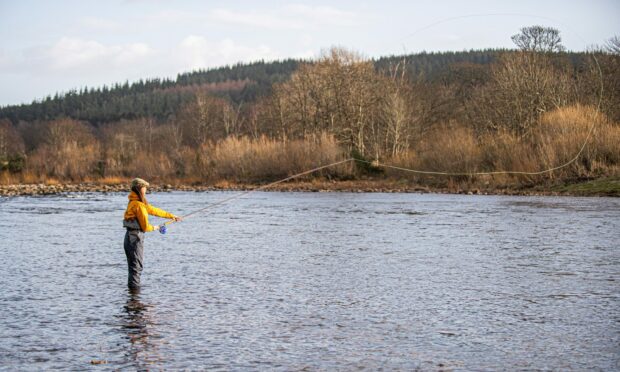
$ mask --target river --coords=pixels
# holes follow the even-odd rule
[[[122,221],[127,194],[84,193],[42,197],[0,198],[0,370],[90,369],[125,369],[322,370],[496,370],[501,369],[616,370],[620,369],[620,198],[529,197],[361,193],[280,193],[258,192],[169,226],[167,235],[148,233],[145,245],[145,266],[140,294],[127,293]],[[149,194],[152,204],[181,216],[234,194],[227,192],[172,192]]]

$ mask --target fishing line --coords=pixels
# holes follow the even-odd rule
[[[557,23],[565,27],[581,40],[585,44],[586,40],[569,25],[556,19],[550,17],[535,15],[524,13],[475,13],[473,14],[468,14],[457,16],[444,18],[417,29],[411,33],[401,38],[401,40],[412,38],[414,36],[423,31],[433,28],[438,25],[451,22],[460,19],[492,17],[519,17],[526,18],[524,17],[543,19]]]
[[[436,171],[408,168],[382,163],[378,161],[369,161],[357,158],[350,158],[314,168],[258,187],[232,196],[206,206],[181,217],[184,219],[199,213],[216,207],[231,201],[248,195],[254,192],[261,191],[281,183],[328,168],[355,161],[373,166],[397,170],[405,172],[420,174],[442,176],[466,176],[495,175],[539,175],[553,172],[566,167],[577,161],[582,154],[591,138],[597,123],[600,113],[604,89],[602,70],[594,52],[590,53],[595,63],[600,83],[599,94],[593,121],[588,131],[586,138],[575,156],[565,163],[546,169],[531,172],[525,171],[508,170],[479,172],[458,172]],[[447,18],[438,21],[418,29],[402,39],[410,38],[423,31],[444,23],[460,19],[479,17],[504,16],[513,16],[528,17],[544,19],[559,23],[565,27],[585,43],[584,39],[570,27],[559,21],[548,17],[516,13],[490,13],[486,14],[473,14]],[[170,220],[160,225],[159,229],[160,233],[165,234],[167,225],[176,221]]]
[[[180,217],[184,219],[199,213],[211,209],[228,202],[242,197],[255,192],[260,191],[284,182],[306,175],[316,172],[323,169],[329,168],[356,160],[353,157],[348,159],[339,161],[318,167],[299,173],[293,175],[258,187],[232,196],[206,206],[183,216]],[[165,226],[176,221],[170,220],[160,225],[159,233],[165,234],[167,230]]]

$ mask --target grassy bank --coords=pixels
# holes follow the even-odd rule
[[[616,177],[612,178],[604,178],[575,183],[566,184],[553,186],[547,191],[579,196],[609,196],[620,197],[620,177]]]

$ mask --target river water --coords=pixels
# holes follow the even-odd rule
[[[127,199],[125,194],[78,194],[44,197],[0,198],[0,370],[97,369],[349,370],[354,369],[443,370],[551,369],[556,370],[619,370],[620,362],[620,198],[523,197],[361,193],[279,193],[257,192],[170,226],[167,234],[148,233],[145,245],[145,267],[141,294],[128,294],[121,222]],[[174,192],[149,195],[152,205],[183,215],[234,194],[226,192]]]

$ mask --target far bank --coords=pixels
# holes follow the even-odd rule
[[[491,186],[480,183],[455,182],[447,185],[440,185],[415,183],[405,180],[384,179],[336,180],[317,179],[306,181],[295,181],[283,183],[268,188],[263,191],[294,192],[374,192],[397,193],[432,193],[486,195],[518,195],[531,196],[546,195],[569,196],[603,196],[620,197],[620,176],[578,181],[568,183],[560,182],[543,185],[525,184],[495,185]],[[129,192],[128,186],[129,180],[117,180],[115,182],[103,181],[76,183],[49,183],[0,185],[0,196],[4,197],[23,196],[36,196],[86,192]],[[191,191],[199,192],[210,191],[243,191],[255,189],[264,185],[260,184],[239,183],[222,181],[214,184],[164,183],[152,183],[150,192]]]

